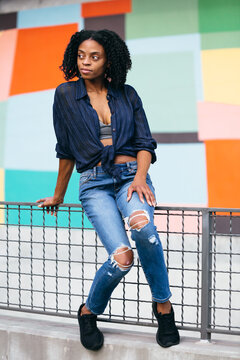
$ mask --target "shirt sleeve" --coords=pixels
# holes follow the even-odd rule
[[[55,92],[54,98],[53,109],[53,120],[54,128],[57,140],[57,143],[55,148],[56,152],[56,157],[62,159],[74,159],[73,155],[72,155],[69,147],[69,143],[68,134],[66,126],[64,119],[61,102],[58,91],[58,87]]]
[[[153,138],[151,134],[149,126],[144,109],[143,108],[142,102],[139,96],[134,88],[129,86],[130,90],[130,98],[132,105],[133,109],[134,123],[134,138],[133,145],[135,151],[145,150],[151,153],[152,157],[151,161],[153,164],[156,160],[156,155],[155,150],[157,146],[156,142]]]

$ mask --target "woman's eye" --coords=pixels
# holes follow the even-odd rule
[[[97,56],[93,56],[94,61],[95,60],[98,60],[100,58]]]
[[[82,54],[78,54],[78,56],[81,60],[84,56]]]

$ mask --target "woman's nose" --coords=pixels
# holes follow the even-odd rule
[[[90,61],[89,57],[85,57],[83,60],[83,64],[86,65],[90,65]]]

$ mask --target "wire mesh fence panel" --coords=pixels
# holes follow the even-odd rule
[[[107,259],[108,255],[95,231],[85,215],[81,205],[65,204],[59,207],[56,216],[50,216],[45,209],[39,209],[35,203],[14,203],[0,202],[1,221],[0,226],[0,308],[70,317],[75,317],[80,304],[86,301],[95,273]],[[240,298],[240,214],[226,209],[179,208],[155,207],[155,224],[161,240],[168,272],[177,326],[182,329],[200,331],[203,339],[213,332],[221,332],[239,334],[240,314],[239,302]],[[131,240],[130,233],[126,225],[126,230],[134,252],[134,266],[113,292],[105,313],[99,316],[99,320],[151,326],[156,326],[156,321],[152,313],[151,292],[142,269],[137,253],[134,241]]]
[[[211,309],[211,314],[210,328],[212,332],[239,331],[240,329],[240,244],[240,214],[235,212],[226,212],[212,211],[211,216],[212,224],[211,228],[212,250],[212,265],[210,270],[212,279],[211,296],[212,300],[210,305]]]

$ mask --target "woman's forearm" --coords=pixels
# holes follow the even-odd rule
[[[137,177],[146,179],[147,173],[151,163],[152,156],[150,152],[143,150],[137,152],[137,171],[136,175]]]
[[[54,195],[54,199],[63,202],[64,198],[67,188],[75,163],[75,160],[67,159],[60,159],[59,162],[59,166],[57,182],[55,189]]]

